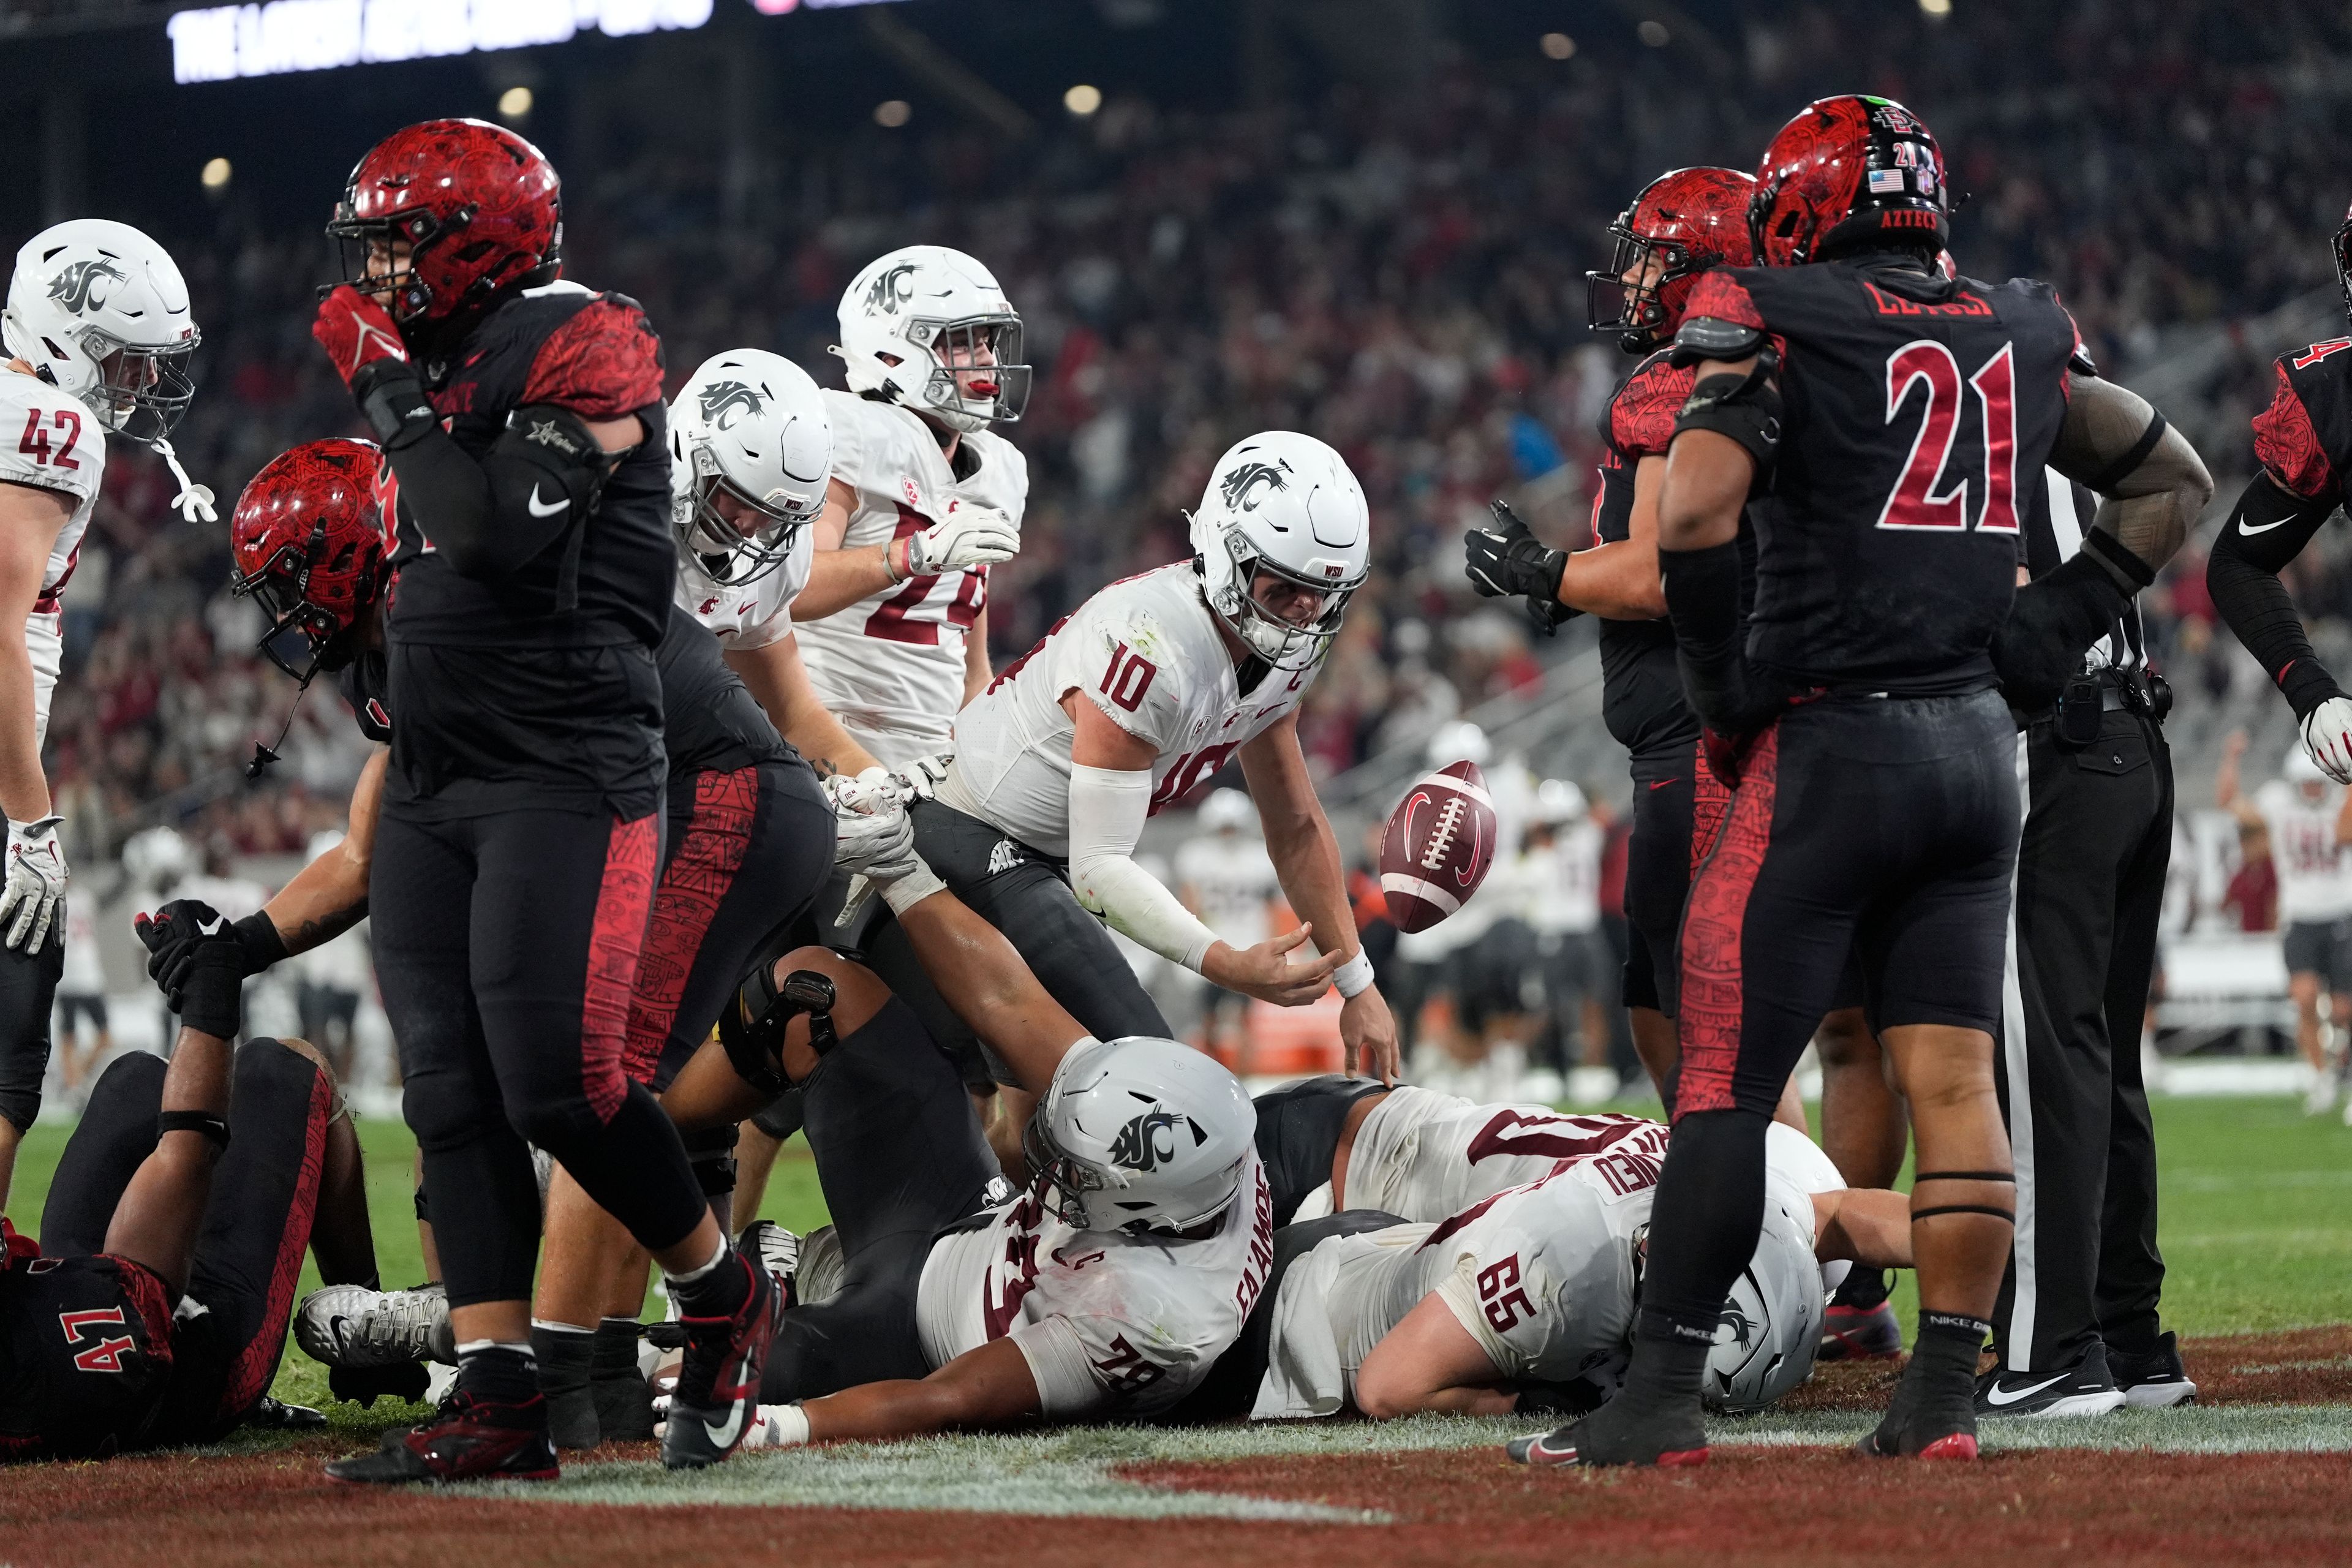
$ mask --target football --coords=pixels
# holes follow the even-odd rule
[[[1463,760],[1429,774],[1412,786],[1388,820],[1381,854],[1381,886],[1390,917],[1402,932],[1424,931],[1456,912],[1475,891],[1490,869],[1496,848],[1496,817],[1481,770],[1473,763]]]

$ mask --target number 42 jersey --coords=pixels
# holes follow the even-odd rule
[[[1062,706],[1063,696],[1076,690],[1123,730],[1156,747],[1150,811],[1155,815],[1216,773],[1237,750],[1297,708],[1318,667],[1266,672],[1246,695],[1191,563],[1176,563],[1115,583],[1098,592],[1004,670],[956,718],[955,757],[939,798],[1046,856],[1066,857],[1073,720]]]

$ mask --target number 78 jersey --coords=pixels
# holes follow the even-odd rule
[[[949,801],[1043,854],[1064,858],[1068,847],[1068,792],[1074,723],[1060,703],[1066,693],[1079,692],[1121,729],[1156,747],[1150,813],[1176,803],[1219,770],[1244,744],[1297,709],[1318,668],[1269,671],[1246,697],[1240,692],[1234,664],[1189,563],[1177,563],[1112,584],[1097,593],[1003,671],[958,715]]]
[[[2021,515],[2032,503],[2066,411],[2068,370],[2094,375],[2072,319],[2048,284],[2021,279],[2000,285],[1937,276],[1883,258],[1787,268],[1721,269],[1701,277],[1685,307],[1685,322],[1706,317],[1765,331],[1779,347],[1785,416],[1778,453],[1763,495],[1749,507],[1759,545],[1748,658],[1804,681],[1927,696],[1985,689],[1994,683],[1988,647],[2009,609],[2023,553]]]

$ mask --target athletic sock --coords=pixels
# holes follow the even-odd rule
[[[635,1319],[605,1317],[600,1322],[594,1335],[591,1390],[602,1438],[606,1441],[647,1441],[655,1435],[651,1389],[638,1368],[641,1326]]]
[[[596,1331],[568,1324],[533,1320],[530,1343],[537,1363],[537,1387],[548,1402],[551,1432],[559,1448],[583,1449],[595,1447],[601,1434],[590,1385]]]
[[[1922,1380],[1922,1393],[1948,1394],[1956,1391],[1960,1397],[1972,1399],[1979,1360],[1991,1327],[1987,1321],[1966,1315],[1922,1310],[1909,1372]]]
[[[751,1273],[730,1244],[721,1237],[717,1254],[709,1263],[688,1272],[667,1275],[670,1294],[677,1303],[681,1317],[707,1319],[730,1317],[742,1307],[752,1290]]]
[[[644,1327],[637,1319],[608,1316],[602,1318],[593,1334],[593,1378],[599,1380],[624,1375],[639,1375],[638,1354]]]
[[[1659,1312],[1645,1310],[1638,1314],[1634,1344],[1621,1397],[1636,1396],[1646,1402],[1696,1409],[1712,1345],[1712,1323],[1702,1337],[1692,1326],[1678,1324]]]
[[[466,1342],[457,1346],[458,1367],[457,1387],[478,1399],[499,1405],[519,1405],[530,1403],[540,1395],[534,1353],[530,1343],[482,1340]]]

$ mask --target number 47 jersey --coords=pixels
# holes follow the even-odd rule
[[[1702,317],[1763,331],[1780,350],[1784,417],[1778,458],[1751,509],[1759,547],[1748,658],[1798,682],[1928,697],[1986,689],[1994,684],[1989,644],[2009,610],[2022,554],[2021,520],[2065,416],[2068,370],[2094,375],[2072,319],[2047,284],[2021,279],[2000,285],[1936,276],[1896,258],[1784,268],[1723,269],[1703,275],[1686,304],[1685,333]]]
[[[1078,692],[1123,730],[1156,747],[1150,811],[1156,815],[1213,774],[1243,745],[1297,708],[1317,668],[1267,671],[1247,694],[1241,692],[1234,664],[1189,563],[1178,563],[1114,583],[1098,592],[1004,670],[956,718],[954,762],[940,798],[1047,857],[1066,857],[1073,721],[1061,705],[1065,693]]]

